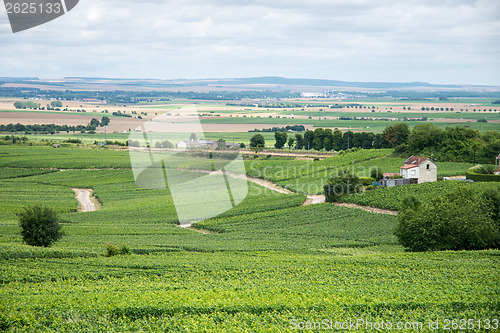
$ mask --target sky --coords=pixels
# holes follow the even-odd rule
[[[500,85],[500,0],[410,0],[400,1],[370,0],[186,0],[81,0],[74,9],[58,19],[26,31],[13,34],[4,7],[0,5],[0,76],[58,78],[74,76],[167,79],[190,79],[277,76],[292,78],[328,79],[349,81],[404,82],[419,81],[440,84]]]

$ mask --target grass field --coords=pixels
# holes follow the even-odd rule
[[[250,183],[250,194],[241,205],[219,216],[197,224],[196,228],[211,232],[204,234],[176,227],[176,215],[169,190],[147,190],[136,187],[125,152],[109,150],[61,149],[16,146],[0,148],[0,330],[11,332],[92,331],[118,332],[133,331],[200,332],[292,332],[301,322],[329,320],[340,322],[365,320],[351,331],[366,332],[368,323],[381,322],[408,325],[406,331],[429,330],[429,323],[449,319],[494,319],[500,316],[499,251],[412,253],[403,252],[392,232],[397,222],[397,217],[327,204],[301,206],[305,198],[302,194],[279,194]],[[51,248],[33,248],[22,243],[15,213],[33,203],[43,203],[59,210],[65,236]],[[317,162],[319,170],[329,170],[336,165],[370,162],[370,158],[386,159],[387,151],[374,151],[370,157],[363,151]],[[104,206],[96,212],[76,212],[77,202],[70,187],[91,188]],[[130,247],[132,254],[104,258],[107,242]],[[262,168],[266,163],[300,165],[306,161],[272,159],[260,162]],[[317,328],[305,331],[325,331]]]

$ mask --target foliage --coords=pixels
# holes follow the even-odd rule
[[[101,119],[100,126],[104,126],[102,127],[109,125],[110,122],[110,118],[107,116],[103,116]]]
[[[468,170],[477,174],[490,175],[494,174],[496,170],[496,168],[492,165],[478,165]]]
[[[282,149],[285,145],[287,141],[287,133],[285,132],[279,132],[279,131],[274,133],[275,139],[275,145],[274,145],[276,149]]]
[[[353,195],[358,193],[358,188],[361,183],[360,179],[356,175],[352,174],[347,174],[349,175],[333,177],[329,179],[327,183],[324,187],[326,201],[331,203],[336,202],[343,196],[349,195]]]
[[[116,246],[115,245],[111,243],[107,243],[106,246],[106,250],[105,257],[111,257],[117,255],[126,255],[131,254],[131,253],[130,249],[126,246],[124,245],[120,247]]]
[[[466,175],[467,179],[472,180],[476,182],[500,182],[500,175],[492,174],[492,170],[496,169],[492,166],[480,166],[478,167],[474,167],[467,170]]]
[[[404,145],[396,149],[398,154],[415,155],[425,155],[429,156],[433,154],[435,160],[440,161],[471,162],[478,161],[481,163],[493,163],[496,155],[500,146],[500,139],[498,135],[488,132],[481,134],[476,130],[464,127],[447,127],[444,131],[433,124],[423,124],[414,127],[408,139],[408,145]]]
[[[401,209],[402,199],[408,197],[413,196],[423,202],[430,200],[431,198],[438,197],[444,194],[455,191],[465,191],[469,188],[478,193],[487,189],[499,186],[495,183],[470,183],[463,181],[446,180],[448,181],[443,181],[406,185],[387,188],[380,188],[375,191],[368,191],[363,193],[363,195],[355,195],[342,198],[340,201],[385,209],[397,210]]]
[[[498,193],[488,194],[488,199],[484,199],[484,194],[478,195],[468,188],[467,190],[456,190],[447,194],[422,203],[414,197],[409,197],[403,200],[402,208],[399,212],[399,225],[395,230],[395,234],[403,246],[410,251],[460,250],[481,250],[500,246],[500,223],[492,219],[493,210],[498,211],[499,202],[494,202],[500,198]]]
[[[25,208],[24,212],[18,214],[19,218],[19,225],[21,228],[21,234],[25,243],[33,246],[48,247],[53,243],[62,237],[61,227],[59,223],[57,214],[55,210],[48,207],[36,206]]]
[[[497,282],[500,251],[413,253],[403,253],[392,231],[397,223],[397,217],[327,204],[301,206],[305,199],[303,195],[281,194],[250,183],[249,195],[242,204],[223,215],[197,224],[196,229],[212,230],[208,235],[176,227],[176,213],[168,190],[146,190],[137,187],[121,151],[64,149],[56,154],[51,150],[23,148],[0,150],[2,166],[28,165],[38,169],[50,164],[70,170],[1,181],[0,187],[7,190],[0,198],[0,328],[13,332],[146,331],[230,332],[237,331],[268,332],[288,331],[291,319],[330,318],[347,321],[351,318],[363,318],[368,321],[442,321],[446,318],[485,318],[498,317],[500,287]],[[35,248],[21,244],[16,222],[6,213],[32,202],[51,201],[62,215],[66,237],[51,248]],[[356,163],[366,165],[379,164],[388,169],[402,160],[383,157],[389,151],[364,151],[360,150],[310,164],[324,171]],[[70,187],[92,188],[103,204],[102,210],[90,213],[70,212],[76,201]],[[129,244],[135,254],[103,258],[103,243]],[[256,161],[259,167],[292,165],[299,168],[308,162],[274,158]],[[316,181],[314,170],[310,170],[306,179]],[[271,175],[284,181],[285,176],[276,172]],[[478,184],[463,184],[475,188]]]
[[[253,136],[252,137],[250,140],[250,147],[253,148],[261,147],[265,147],[265,141],[264,137],[261,134],[257,134]]]
[[[381,168],[379,167],[374,167],[376,168],[372,168],[370,173],[370,177],[378,181],[378,180],[382,179],[383,175],[383,172]]]
[[[382,134],[383,139],[386,147],[393,148],[399,145],[406,144],[408,140],[410,133],[410,129],[406,123],[399,123],[391,126],[387,126],[384,130]]]

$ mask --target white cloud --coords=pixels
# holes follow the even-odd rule
[[[500,85],[499,51],[500,39],[500,4],[495,0],[422,0],[418,1],[320,0],[305,1],[291,0],[253,0],[235,1],[221,0],[117,1],[81,0],[79,5],[66,15],[45,25],[15,35],[10,32],[5,12],[0,12],[0,76],[39,76],[43,77],[84,76],[175,78],[231,77],[280,75],[290,77],[326,78],[345,80],[380,81],[426,81],[436,83],[467,83]]]

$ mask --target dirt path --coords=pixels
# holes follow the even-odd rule
[[[362,209],[362,210],[375,213],[387,214],[392,215],[397,215],[398,213],[397,211],[377,208],[366,206],[362,206],[351,203],[335,203],[335,205],[345,207]]]
[[[304,201],[303,206],[318,204],[327,202],[326,201],[326,199],[324,195],[317,195],[311,196],[312,195],[308,196],[305,202]]]
[[[79,203],[79,211],[84,212],[88,212],[95,211],[100,208],[100,206],[96,198],[92,198],[93,189],[79,189],[73,188],[73,190]]]
[[[189,230],[204,234],[212,234],[214,233],[206,230],[197,229],[192,227],[191,224],[187,224],[185,225],[179,225],[179,227]]]

